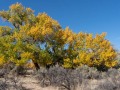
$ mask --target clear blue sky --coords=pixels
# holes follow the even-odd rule
[[[0,10],[7,10],[10,5],[17,2],[22,3],[25,7],[29,7],[33,9],[34,10],[36,15],[40,12],[45,12],[60,23],[63,28],[64,28],[67,26],[68,26],[75,32],[81,32],[79,31],[96,34],[97,33],[99,34],[103,32],[107,32],[107,34],[106,38],[112,42],[112,44],[115,48],[120,50],[120,0],[0,0]],[[0,19],[0,25],[8,25],[7,23],[3,22]]]

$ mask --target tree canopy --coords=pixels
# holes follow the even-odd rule
[[[53,19],[45,13],[40,13],[37,15],[35,15],[33,10],[29,8],[26,8],[19,3],[17,3],[10,6],[8,11],[0,11],[0,17],[4,19],[5,21],[10,23],[14,27],[6,26],[0,26],[0,66],[10,62],[15,63],[15,65],[24,65],[29,61],[27,60],[32,60],[37,70],[40,66],[47,67],[52,66],[58,64],[63,67],[66,68],[76,68],[83,65],[87,65],[91,67],[96,67],[101,69],[104,68],[108,68],[116,66],[117,64],[116,56],[117,54],[115,50],[112,46],[110,42],[110,41],[105,39],[106,33],[103,33],[99,35],[97,33],[96,36],[90,33],[78,32],[80,33],[75,33],[68,27],[67,26],[64,30],[57,21]]]

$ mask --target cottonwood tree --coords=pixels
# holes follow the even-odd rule
[[[100,35],[97,34],[94,38],[92,34],[90,34],[81,32],[79,33],[75,33],[67,27],[68,28],[63,29],[57,21],[53,19],[45,13],[40,13],[37,15],[35,15],[33,10],[32,9],[23,7],[20,3],[17,3],[10,6],[8,11],[0,11],[0,17],[4,19],[7,22],[11,23],[12,27],[8,26],[0,26],[0,65],[3,65],[9,62],[13,62],[15,65],[22,66],[26,64],[28,60],[32,60],[36,69],[40,69],[40,65],[41,66],[49,68],[51,66],[58,64],[66,68],[76,68],[82,65],[87,65],[91,67],[97,67],[98,69],[107,68],[113,67],[117,65],[116,54],[115,50],[114,49],[109,41],[105,39],[105,32]]]

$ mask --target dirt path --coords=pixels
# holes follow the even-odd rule
[[[22,86],[27,90],[57,90],[59,89],[51,86],[43,88],[40,86],[40,84],[39,80],[38,80],[31,74],[27,74],[29,75],[21,76],[20,79],[20,83],[22,83]],[[94,90],[98,85],[101,81],[104,81],[102,80],[92,80],[88,81],[89,86],[88,84],[87,86],[86,85],[84,81],[83,85],[77,87],[77,90],[88,90],[90,89],[87,89],[87,87],[88,85],[88,88],[92,88],[90,90]],[[32,73],[31,70],[30,73]],[[85,87],[86,89],[84,89]]]
[[[20,82],[23,84],[21,85],[27,89],[25,90],[58,90],[58,88],[55,88],[51,86],[50,87],[46,87],[44,88],[40,87],[39,81],[35,79],[35,77],[31,75],[26,75],[25,77],[21,77],[20,80]],[[94,90],[97,86],[98,81],[96,80],[91,80],[93,81],[89,81],[89,87],[88,88],[91,87],[91,90]],[[86,90],[90,90],[88,89],[87,88],[86,85],[85,84],[82,86],[77,88],[77,90],[84,90],[86,88],[85,90]]]
[[[31,75],[26,75],[25,77],[21,77],[20,82],[21,82],[23,87],[24,87],[28,90],[42,90],[40,86],[38,81]]]
[[[44,88],[40,87],[39,81],[35,79],[32,75],[26,75],[25,77],[21,77],[20,80],[20,82],[23,84],[21,85],[27,89],[25,90],[59,90],[57,88],[49,87]]]

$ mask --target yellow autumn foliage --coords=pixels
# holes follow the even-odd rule
[[[105,38],[106,34],[107,33],[98,34],[94,35],[90,33],[78,32],[80,33],[75,33],[68,27],[67,26],[64,30],[58,22],[45,13],[39,13],[38,15],[34,15],[34,11],[30,8],[26,8],[19,3],[17,3],[10,6],[8,11],[0,11],[0,17],[1,17],[12,24],[13,26],[12,28],[5,26],[0,26],[0,56],[1,54],[0,61],[0,65],[3,65],[5,62],[10,61],[16,64],[17,65],[26,65],[28,67],[35,67],[37,66],[33,65],[35,63],[41,66],[54,65],[57,63],[66,68],[76,68],[83,65],[87,65],[91,67],[104,67],[108,68],[116,66],[118,62],[117,62],[116,58],[117,54],[110,41]],[[28,60],[33,60],[33,63],[26,64]]]
[[[4,65],[5,61],[5,60],[4,56],[0,56],[0,66]]]
[[[25,65],[26,68],[33,69],[35,68],[35,66],[33,62],[27,62]]]
[[[107,68],[116,66],[117,64],[116,56],[117,54],[111,45],[109,41],[105,39],[105,33],[100,34],[102,35],[97,35],[94,37],[93,38],[92,34],[88,34],[84,33],[86,34],[79,33],[78,36],[77,44],[76,45],[77,49],[79,49],[78,56],[76,59],[75,61],[74,59],[75,64],[79,65],[80,64],[86,65],[94,67],[94,66],[96,67],[100,67],[102,64],[104,67],[108,67]]]

